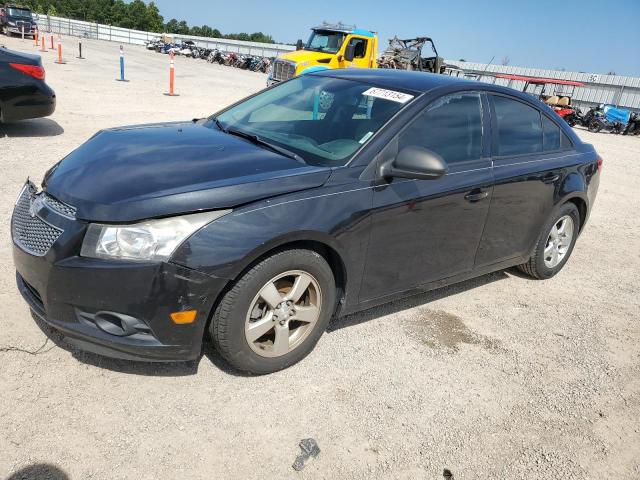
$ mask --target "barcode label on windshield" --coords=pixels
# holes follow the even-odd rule
[[[362,95],[379,98],[396,102],[401,103],[405,103],[409,101],[415,97],[413,95],[407,94],[400,92],[379,88],[373,87],[362,93],[364,94]]]

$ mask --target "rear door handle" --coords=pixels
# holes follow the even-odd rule
[[[484,199],[488,197],[488,193],[487,191],[483,191],[479,189],[475,189],[470,192],[464,197],[466,201],[473,202],[477,202]]]
[[[558,174],[549,174],[542,178],[543,183],[553,183],[557,181],[560,177],[560,175]]]

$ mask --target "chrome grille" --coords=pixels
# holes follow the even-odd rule
[[[295,76],[295,66],[288,62],[281,60],[275,60],[273,66],[272,79],[278,81],[282,81],[287,80]]]
[[[75,207],[68,205],[45,193],[43,193],[43,200],[45,204],[60,214],[70,218],[75,218],[76,211]]]
[[[20,248],[33,255],[38,256],[42,256],[46,254],[54,243],[63,232],[62,230],[51,225],[45,222],[36,215],[31,216],[30,207],[30,196],[29,189],[24,189],[14,209],[12,220],[12,236],[14,241]]]

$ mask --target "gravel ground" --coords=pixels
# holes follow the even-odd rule
[[[335,321],[308,359],[285,371],[264,377],[241,376],[229,370],[209,347],[201,361],[187,364],[146,364],[112,360],[68,350],[55,336],[35,355],[6,347],[36,351],[47,339],[15,289],[8,221],[16,194],[27,176],[39,180],[47,168],[102,127],[203,116],[264,86],[265,75],[184,59],[176,59],[178,98],[163,96],[168,87],[168,57],[126,46],[127,83],[118,83],[118,44],[83,41],[84,60],[76,60],[76,40],[65,40],[67,65],[55,65],[53,52],[43,53],[48,82],[58,94],[58,109],[51,118],[0,127],[2,242],[0,246],[0,301],[6,313],[0,314],[0,478],[28,469],[16,478],[121,479],[306,478],[403,479],[440,479],[446,467],[458,478],[528,478],[621,479],[640,478],[640,329],[640,232],[638,184],[640,180],[640,139],[578,131],[582,138],[595,144],[605,161],[597,205],[567,267],[550,281],[533,281],[513,271],[499,272]],[[322,452],[299,473],[291,468],[301,439],[310,437],[316,439]],[[34,52],[33,42],[2,38],[7,47]],[[34,472],[50,469],[49,477]]]

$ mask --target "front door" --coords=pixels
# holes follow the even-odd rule
[[[486,102],[481,93],[465,92],[444,96],[431,103],[397,138],[397,152],[407,146],[418,145],[439,154],[448,164],[448,173],[437,180],[411,180],[395,178],[383,183],[374,190],[373,202],[372,229],[360,299],[366,301],[403,291],[419,285],[442,279],[471,270],[485,222],[492,193],[492,174],[488,143],[489,126],[483,119]]]
[[[369,38],[357,36],[350,36],[348,40],[342,48],[342,57],[343,59],[340,63],[339,68],[348,68],[352,67],[365,68],[373,68],[373,60],[375,56],[372,50],[373,48],[373,43],[372,38]],[[347,46],[354,46],[354,58],[350,62],[344,59],[344,52]]]

